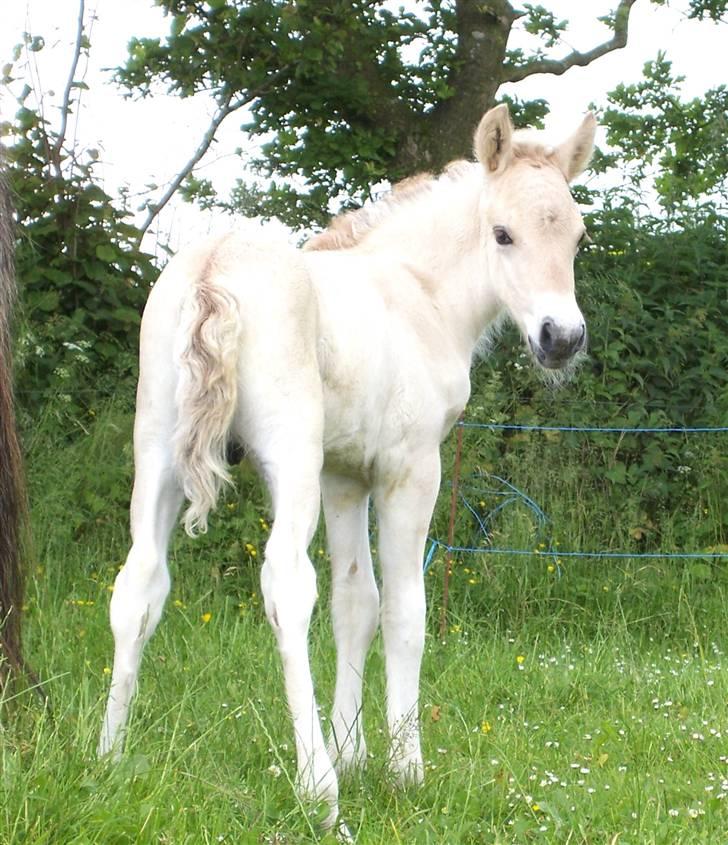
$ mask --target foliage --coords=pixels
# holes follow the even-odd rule
[[[27,85],[20,94],[19,107],[13,123],[3,125],[3,133],[9,138],[8,161],[19,226],[16,262],[22,305],[16,351],[18,393],[24,408],[37,409],[53,394],[65,397],[70,415],[81,416],[91,405],[84,393],[91,390],[96,398],[116,392],[135,373],[137,340],[141,311],[155,273],[150,258],[138,249],[138,231],[127,220],[127,215],[100,187],[94,171],[99,152],[67,147],[61,129],[55,128],[31,102],[33,93]],[[43,40],[25,35],[33,50],[43,49]],[[68,114],[78,103],[72,99],[63,106]],[[13,66],[5,68],[6,83],[12,78]],[[70,90],[82,91],[81,82]]]
[[[621,84],[608,95],[609,106],[600,113],[600,121],[607,127],[608,153],[597,157],[594,166],[595,172],[604,172],[618,167],[624,183],[620,193],[625,195],[627,185],[631,185],[636,195],[645,200],[645,186],[653,175],[654,190],[663,209],[674,219],[697,201],[703,204],[709,200],[728,205],[728,152],[725,141],[728,130],[728,88],[723,85],[687,102],[680,99],[682,77],[673,76],[670,62],[661,54],[645,65],[643,79],[635,84]]]
[[[556,391],[543,383],[530,365],[514,332],[506,334],[491,363],[476,369],[471,418],[532,424],[627,427],[721,427],[728,418],[728,317],[725,306],[728,287],[728,191],[725,137],[727,100],[725,86],[707,92],[703,98],[683,102],[669,63],[661,56],[646,65],[644,78],[636,85],[621,85],[608,95],[609,107],[601,110],[600,119],[607,129],[610,149],[596,157],[595,171],[620,174],[620,183],[599,193],[581,191],[582,199],[593,204],[586,218],[591,240],[577,260],[577,291],[590,329],[589,357],[570,384]],[[532,434],[507,432],[486,437],[471,446],[477,456],[465,470],[480,461],[520,485],[529,481],[522,466],[539,463],[555,488],[560,489],[566,477],[577,476],[584,488],[600,495],[591,526],[603,528],[612,549],[651,551],[686,548],[680,538],[695,534],[699,549],[724,549],[728,535],[728,520],[717,503],[728,497],[728,468],[724,434],[699,435]],[[550,512],[553,496],[547,486],[522,488]]]
[[[474,391],[468,419],[543,425],[634,427],[721,427],[728,418],[728,327],[724,296],[728,287],[727,236],[725,218],[710,210],[685,221],[680,229],[656,219],[639,221],[629,207],[608,205],[590,221],[593,244],[578,260],[578,293],[590,329],[589,356],[571,383],[557,390],[540,380],[514,332],[507,333],[491,359],[474,370]],[[685,550],[683,537],[694,535],[700,548],[724,548],[728,538],[728,519],[718,504],[728,496],[728,464],[724,434],[696,435],[537,434],[505,432],[469,441],[473,456],[466,460],[465,473],[480,465],[511,480],[550,512],[556,491],[561,499],[566,478],[579,479],[579,497],[597,495],[591,527],[603,530],[609,548],[640,551]],[[538,464],[552,484],[534,488],[526,465]],[[582,547],[594,547],[593,537],[586,536]]]
[[[711,211],[675,230],[662,220],[652,219],[645,225],[634,218],[630,209],[608,207],[590,221],[593,243],[578,260],[577,270],[584,310],[590,317],[590,359],[568,390],[599,403],[625,404],[645,422],[648,411],[659,411],[675,425],[718,425],[728,409],[728,374],[723,366],[726,354],[726,318],[723,306],[728,279],[725,220]],[[528,383],[522,374],[521,398],[537,384],[538,376]],[[508,382],[506,392],[517,386]]]
[[[381,181],[394,181],[418,171],[441,168],[452,159],[470,156],[473,130],[504,82],[519,81],[534,73],[561,73],[575,64],[585,64],[626,43],[626,26],[633,0],[622,0],[611,18],[602,20],[612,37],[593,52],[571,54],[554,61],[549,55],[560,48],[568,25],[543,6],[528,4],[519,12],[506,0],[486,4],[473,0],[436,0],[396,10],[386,0],[320,3],[309,0],[293,3],[278,0],[214,0],[159,0],[172,21],[167,39],[133,39],[127,63],[118,73],[118,80],[132,92],[149,96],[158,84],[183,97],[204,90],[213,92],[222,118],[246,104],[249,108],[246,130],[261,144],[261,154],[252,164],[259,177],[255,185],[247,178],[224,204],[249,214],[276,216],[293,227],[323,223],[331,207],[363,202]],[[514,117],[530,124],[546,112],[544,101],[521,103]],[[516,33],[525,47],[508,48]]]
[[[725,21],[728,14],[728,0],[690,0],[688,7],[688,11],[687,16],[692,19],[702,20],[709,19],[715,22]],[[666,5],[670,0],[651,0],[656,5]]]

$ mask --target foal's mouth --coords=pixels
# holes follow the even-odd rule
[[[565,341],[554,343],[552,339],[549,344],[551,348],[547,350],[538,342],[528,335],[528,345],[535,360],[540,367],[551,370],[559,370],[564,368],[574,361],[576,357],[586,349],[587,339],[586,328],[582,327],[580,334]]]

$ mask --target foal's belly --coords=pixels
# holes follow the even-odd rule
[[[324,467],[327,471],[370,482],[383,428],[388,415],[387,396],[392,374],[386,364],[382,339],[376,337],[371,347],[370,340],[351,319],[351,315],[347,313],[348,322],[327,330],[320,336],[318,346],[319,365],[323,391],[324,417]]]

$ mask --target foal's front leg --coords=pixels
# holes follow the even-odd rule
[[[374,492],[379,524],[379,547],[382,577],[381,625],[384,639],[387,686],[387,710],[391,744],[391,766],[401,783],[420,782],[424,773],[420,746],[418,708],[419,679],[425,634],[425,597],[423,567],[424,548],[440,481],[439,452],[415,457],[401,478],[384,475]]]
[[[336,687],[331,722],[330,755],[340,773],[366,761],[366,747],[362,723],[362,683],[366,656],[378,625],[379,609],[379,596],[373,571],[368,532],[368,490],[361,482],[324,472],[322,479],[323,502],[332,571],[332,614],[337,653]]]

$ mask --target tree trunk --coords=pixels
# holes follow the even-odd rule
[[[395,159],[395,169],[407,175],[424,170],[439,171],[453,159],[472,157],[472,140],[475,129],[483,113],[492,106],[501,83],[508,41],[513,24],[520,16],[506,0],[459,0],[456,8],[458,44],[454,66],[449,75],[448,84],[454,95],[440,102],[429,112],[417,117],[412,126],[409,136],[404,138]]]

